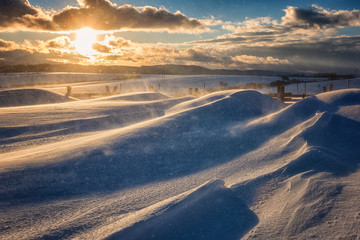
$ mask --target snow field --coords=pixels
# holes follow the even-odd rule
[[[360,133],[359,113],[360,99],[360,89],[350,89],[316,95],[287,107],[280,102],[254,91],[227,91],[215,93],[199,98],[181,98],[175,99],[160,95],[134,94],[130,97],[115,96],[94,100],[32,106],[1,108],[1,137],[3,151],[0,155],[1,183],[0,193],[1,223],[0,236],[6,238],[29,239],[33,238],[46,239],[53,238],[72,239],[76,238],[97,239],[271,239],[333,239],[335,233],[338,238],[359,237],[360,209],[355,203],[360,190],[354,182],[359,179]],[[352,212],[353,218],[347,217],[341,212]],[[50,120],[48,114],[57,112]],[[62,139],[68,134],[72,139]],[[45,143],[37,139],[48,139]]]

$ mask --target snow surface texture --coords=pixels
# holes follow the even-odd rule
[[[171,98],[161,95],[149,95],[142,93],[130,96],[115,96],[93,100],[69,102],[54,104],[1,108],[0,115],[1,152],[0,157],[0,237],[4,239],[286,239],[358,239],[360,235],[360,206],[356,203],[360,196],[360,173],[358,169],[360,152],[360,89],[350,89],[315,95],[288,107],[271,98],[255,91],[227,91],[214,93],[200,98]]]
[[[63,96],[58,94],[43,90],[37,89],[19,89],[15,90],[0,91],[0,107],[18,106],[29,105],[43,104],[56,103],[73,101],[76,99],[69,97]]]

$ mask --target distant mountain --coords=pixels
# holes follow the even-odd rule
[[[0,65],[0,72],[4,73],[25,72],[75,72],[98,73],[106,73],[129,74],[155,74],[178,75],[255,75],[270,76],[289,75],[290,73],[265,70],[244,70],[218,69],[209,69],[204,67],[192,65],[165,65],[143,66],[139,67],[123,66],[98,66],[88,65],[90,66],[75,64],[38,64],[34,65]]]

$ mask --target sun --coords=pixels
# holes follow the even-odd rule
[[[91,56],[92,55],[96,52],[94,50],[92,47],[95,42],[96,44],[97,39],[97,35],[96,31],[90,28],[85,28],[78,30],[76,33],[76,40],[74,41],[74,45],[77,52],[83,55]]]

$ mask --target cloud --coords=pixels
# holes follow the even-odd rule
[[[203,25],[208,26],[215,26],[222,25],[226,23],[228,24],[231,22],[223,22],[225,21],[215,19],[215,17],[213,16],[209,16],[211,17],[207,19],[203,19],[199,20]]]
[[[258,32],[262,31],[263,32],[267,32],[278,31],[280,26],[279,25],[278,21],[269,17],[257,17],[259,18],[250,19],[246,19],[244,22],[230,23],[225,24],[221,27],[225,30],[228,30],[232,32]]]
[[[0,50],[3,51],[8,51],[14,49],[16,46],[17,45],[13,42],[9,41],[7,41],[0,39]]]
[[[360,26],[360,10],[344,11],[346,10],[327,10],[314,4],[312,9],[306,9],[290,6],[284,9],[285,15],[278,21],[270,17],[260,17],[252,19],[247,19],[241,22],[227,23],[222,25],[222,29],[231,32],[213,39],[209,39],[191,42],[191,44],[196,44],[209,45],[213,44],[222,45],[231,45],[256,47],[274,47],[282,45],[307,42],[313,40],[319,40],[328,36],[335,36],[338,32],[338,28],[353,26]]]
[[[1,59],[8,64],[23,64],[40,63],[44,63],[48,62],[48,59],[46,55],[37,52],[33,53],[30,52],[25,50],[21,50],[17,49],[18,50],[6,51],[0,51],[0,59]]]
[[[110,48],[107,46],[100,43],[94,43],[92,46],[93,49],[99,52],[104,53],[109,53],[111,52],[111,48]]]
[[[41,9],[31,6],[28,0],[6,0],[0,2],[0,30],[9,30],[13,31],[17,29],[52,30],[53,28],[52,24],[49,17],[44,14]]]
[[[328,71],[353,73],[355,69],[359,69],[360,59],[360,36],[339,36],[337,37],[325,37],[321,39],[315,39],[309,38],[305,41],[299,42],[290,42],[279,45],[258,47],[245,44],[240,46],[236,45],[219,45],[194,46],[184,45],[180,46],[168,44],[141,44],[115,37],[111,38],[114,41],[118,40],[118,45],[109,45],[109,41],[104,40],[93,46],[98,52],[98,54],[93,55],[91,59],[78,53],[74,50],[69,49],[62,51],[60,46],[69,47],[66,38],[57,38],[43,42],[38,41],[34,42],[27,41],[20,45],[15,46],[18,50],[4,50],[0,49],[0,57],[8,64],[53,62],[86,63],[90,61],[95,61],[100,64],[109,65],[129,65],[133,66],[163,64],[177,64],[198,65],[213,68],[259,69],[279,71],[313,71],[324,72]],[[0,39],[0,45],[8,47],[13,44]],[[43,47],[50,44],[53,48],[50,49]],[[63,40],[65,44],[60,44]],[[123,45],[124,41],[128,44]]]
[[[65,36],[60,36],[62,37],[57,37],[57,38],[46,41],[45,46],[46,48],[55,49],[70,49],[74,50],[74,47],[72,42],[70,38]]]
[[[67,7],[55,13],[51,16],[45,14],[41,9],[31,6],[28,0],[7,0],[0,2],[0,30],[13,30],[31,30],[54,31],[62,31],[77,30],[86,27],[90,27],[96,30],[125,30],[132,29],[154,31],[185,32],[207,31],[207,29],[198,19],[190,18],[179,12],[172,13],[165,9],[159,9],[149,6],[139,8],[129,5],[124,5],[119,7],[107,0],[78,0],[80,7]]]
[[[110,46],[116,48],[128,48],[132,46],[132,45],[131,41],[125,39],[121,37],[116,37],[112,35],[106,35],[105,38],[104,42],[108,44]]]
[[[339,28],[353,26],[360,26],[360,10],[354,10],[350,11],[342,10],[332,10],[330,11],[316,5],[312,5],[314,6],[310,9],[305,9],[289,6],[284,10],[286,15],[282,17],[282,21],[283,25],[292,27],[309,28],[320,28],[324,27]]]
[[[232,60],[235,62],[239,62],[247,64],[253,64],[251,65],[258,64],[290,64],[290,62],[286,59],[282,59],[274,58],[270,56],[264,57],[253,56],[247,55],[238,55],[234,57],[232,57]]]

